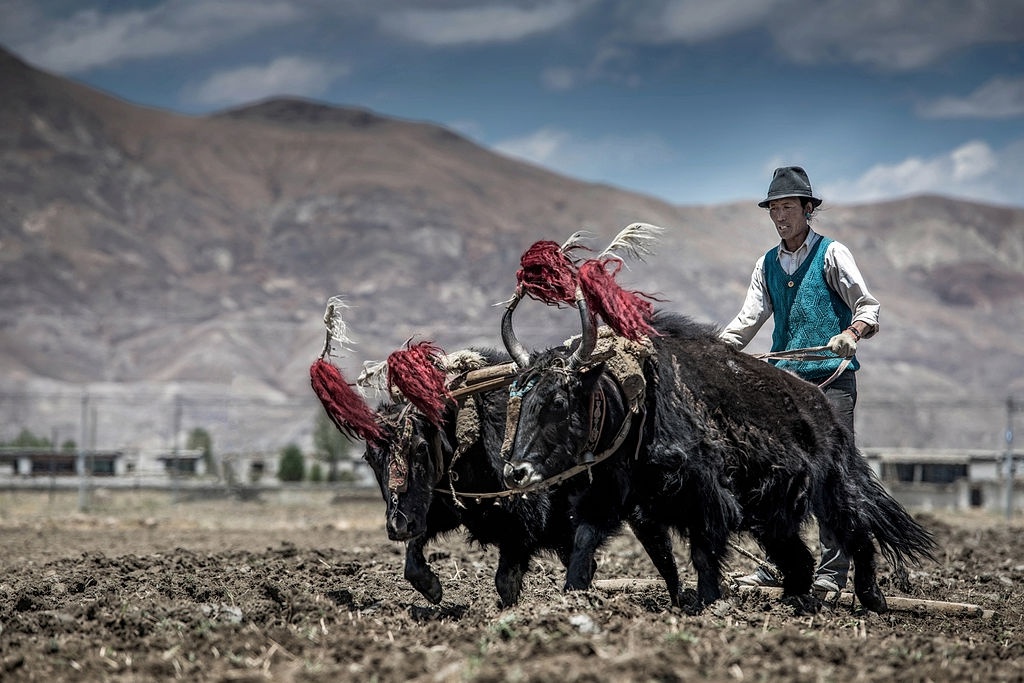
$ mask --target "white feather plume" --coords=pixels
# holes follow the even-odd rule
[[[664,231],[663,228],[646,223],[637,222],[629,225],[619,232],[612,241],[598,257],[615,256],[622,258],[619,252],[624,252],[626,255],[643,262],[645,256],[654,254],[653,244]]]
[[[348,349],[348,345],[355,343],[353,339],[348,336],[347,326],[342,317],[342,310],[350,308],[341,295],[336,295],[329,298],[327,304],[324,316],[324,322],[328,330],[333,341],[337,342],[340,347],[344,349]]]
[[[378,394],[387,390],[386,383],[387,365],[386,361],[364,361],[362,370],[358,376],[355,383],[360,389],[371,389]]]
[[[584,230],[574,232],[560,247],[560,251],[564,253],[571,248],[579,245],[586,239],[591,239],[594,235],[588,231]]]

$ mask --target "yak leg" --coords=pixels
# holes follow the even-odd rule
[[[596,551],[608,537],[608,533],[603,533],[596,525],[581,523],[576,529],[573,550],[571,554],[564,587],[565,591],[580,590],[586,590],[590,588],[597,566],[595,558]]]
[[[698,577],[696,601],[691,604],[682,606],[688,614],[697,614],[705,607],[721,598],[721,562],[724,555],[725,542],[721,543],[706,534],[704,529],[698,529],[691,526],[689,530],[690,548],[690,558]]]
[[[812,614],[818,612],[821,606],[820,600],[811,593],[815,564],[814,557],[797,532],[786,531],[782,533],[771,533],[760,535],[758,540],[764,548],[768,558],[778,569],[782,576],[783,590],[782,601],[795,609],[798,614]]]
[[[741,517],[741,511],[735,499],[713,472],[698,470],[692,482],[679,493],[680,509],[676,512],[680,516],[678,529],[689,538],[691,561],[698,577],[696,600],[684,606],[684,610],[691,614],[699,613],[703,608],[721,598],[722,562],[727,552],[730,530],[738,524]]]
[[[666,583],[670,598],[671,606],[676,607],[681,607],[681,585],[670,536],[667,527],[662,524],[653,523],[650,519],[640,514],[632,516],[630,523],[631,528]]]
[[[528,568],[530,556],[523,548],[517,548],[512,553],[508,547],[502,547],[499,553],[498,565],[495,576],[495,585],[501,604],[503,608],[511,607],[519,602],[524,576]]]
[[[877,558],[874,546],[870,537],[865,534],[857,534],[853,547],[852,557],[854,564],[854,593],[866,609],[879,613],[884,613],[888,610],[886,600],[877,583]]]
[[[443,590],[439,578],[426,561],[423,550],[429,540],[424,533],[407,542],[405,559],[404,576],[413,586],[418,591],[432,603],[437,604],[441,601]]]

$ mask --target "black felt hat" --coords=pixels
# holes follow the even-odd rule
[[[811,187],[806,171],[802,168],[797,166],[776,168],[766,198],[757,205],[762,208],[768,208],[770,202],[777,199],[792,197],[807,198],[815,208],[821,204],[822,200],[814,196]]]

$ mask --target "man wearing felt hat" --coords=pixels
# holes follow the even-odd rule
[[[772,352],[827,346],[831,357],[821,360],[773,360],[777,366],[823,387],[824,394],[852,435],[857,394],[856,373],[860,366],[855,354],[859,343],[878,332],[879,302],[871,295],[851,252],[845,245],[815,232],[810,225],[822,200],[814,195],[806,170],[798,166],[788,166],[775,169],[766,197],[757,206],[767,209],[781,242],[756,261],[742,309],[720,334],[723,340],[740,349],[745,348],[769,317],[774,319]],[[816,589],[839,591],[846,583],[850,562],[839,550],[833,535],[823,527],[820,531],[821,558],[814,584]],[[737,579],[738,583],[748,585],[781,585],[772,573],[761,567],[755,574]]]

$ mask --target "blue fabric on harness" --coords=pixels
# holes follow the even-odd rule
[[[834,240],[822,236],[799,268],[791,275],[784,271],[778,260],[779,245],[766,253],[764,263],[765,276],[774,312],[773,352],[801,348],[823,346],[834,335],[839,333],[851,324],[853,314],[841,297],[828,286],[824,276],[824,260],[828,245]],[[818,361],[772,360],[777,367],[790,371],[809,381],[818,382],[827,378],[838,368],[843,359],[837,357]],[[861,367],[855,356],[848,368],[854,371]]]

